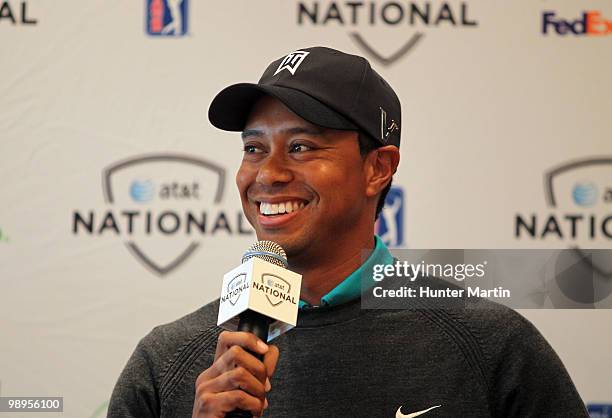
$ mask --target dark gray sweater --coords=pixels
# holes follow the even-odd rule
[[[273,342],[279,347],[280,357],[268,396],[269,406],[264,417],[395,417],[398,407],[405,415],[441,405],[424,414],[423,418],[448,417],[588,417],[585,407],[564,367],[553,350],[531,323],[512,310],[484,301],[478,309],[451,309],[361,310],[360,299],[341,305],[300,311],[297,327]],[[176,321],[155,328],[140,341],[122,373],[113,392],[108,412],[108,417],[191,417],[196,377],[212,364],[218,335],[221,329],[216,326],[218,300]]]

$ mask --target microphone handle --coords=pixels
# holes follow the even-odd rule
[[[249,332],[254,334],[263,341],[267,342],[269,327],[271,319],[253,310],[248,310],[240,314],[237,331],[242,331]],[[226,414],[226,418],[252,418],[253,416],[250,411],[246,411],[237,409]],[[249,352],[258,359],[263,361],[264,356],[257,353]]]

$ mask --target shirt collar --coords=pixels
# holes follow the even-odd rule
[[[329,292],[321,298],[321,305],[329,306],[333,306],[341,304],[357,298],[361,295],[362,282],[362,276],[365,272],[364,281],[364,286],[370,286],[374,284],[372,276],[373,266],[377,264],[393,264],[394,260],[393,257],[386,246],[378,236],[375,236],[375,245],[374,249],[366,261],[356,270],[347,277]],[[300,309],[313,306],[306,301],[300,300],[299,305]]]

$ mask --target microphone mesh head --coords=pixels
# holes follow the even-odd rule
[[[254,257],[259,258],[283,268],[287,268],[288,264],[286,254],[283,248],[278,244],[272,241],[263,240],[257,242],[250,247],[244,254],[241,262],[244,263]]]

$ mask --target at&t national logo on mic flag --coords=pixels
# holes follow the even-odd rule
[[[292,328],[296,325],[301,284],[301,275],[273,264],[260,258],[254,257],[224,275],[219,304],[218,325],[230,330],[235,331],[238,325],[239,315],[246,310],[252,310],[272,319],[269,330],[268,337],[268,342]]]
[[[188,32],[188,0],[147,0],[146,5],[146,31],[149,35],[156,36],[185,36]]]

